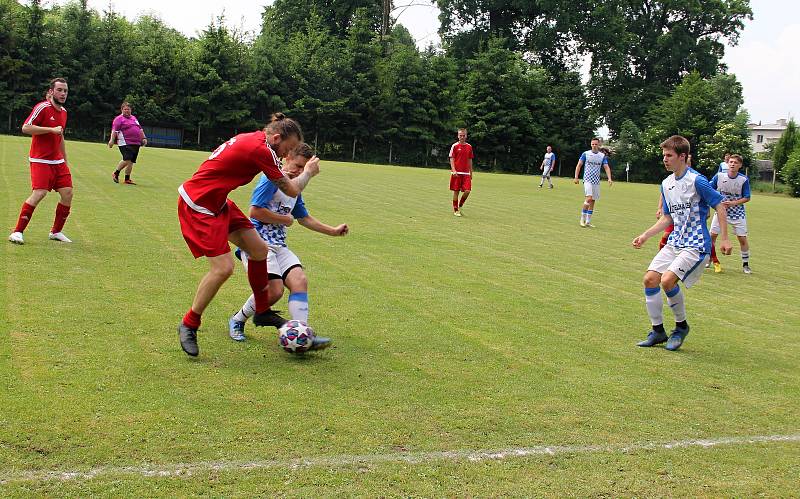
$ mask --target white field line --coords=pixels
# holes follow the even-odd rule
[[[75,481],[85,481],[104,476],[165,477],[184,477],[206,472],[244,471],[260,469],[291,469],[316,467],[329,468],[398,463],[416,464],[440,461],[466,461],[475,462],[491,460],[502,460],[535,456],[552,456],[570,454],[593,454],[600,453],[623,454],[639,451],[671,450],[696,447],[707,448],[722,446],[739,446],[774,443],[800,443],[800,434],[726,437],[665,442],[651,442],[622,445],[562,445],[515,448],[491,451],[474,451],[402,452],[382,454],[350,455],[339,455],[283,460],[227,461],[204,461],[192,463],[134,466],[102,466],[83,471],[34,470],[28,471],[0,471],[0,486],[18,482]]]

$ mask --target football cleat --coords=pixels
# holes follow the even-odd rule
[[[12,243],[21,245],[24,244],[23,232],[12,232],[8,237],[8,241],[12,242]]]
[[[583,219],[581,219],[580,222],[580,226],[582,227],[586,227],[587,225],[585,220]]]
[[[689,329],[688,325],[685,329],[681,328],[677,328],[671,331],[671,334],[667,342],[666,349],[672,351],[678,350],[681,346],[686,337],[689,333]]]
[[[114,172],[113,174],[112,172],[112,179],[115,183],[119,183],[119,176],[118,172]]]
[[[751,274],[752,272],[751,267],[750,269],[749,265],[745,264],[744,266],[743,264],[743,273],[747,274]]]
[[[126,179],[125,181],[124,179],[124,184],[131,185],[138,185],[135,182],[130,179]]]
[[[723,272],[723,270],[721,265],[719,262],[715,262],[713,263],[714,271],[715,273],[719,273]]]
[[[554,187],[553,183],[552,185],[551,183],[549,186],[550,189],[553,189]]]
[[[49,239],[52,240],[68,243],[72,242],[66,235],[61,232],[56,232],[58,233],[49,233]]]
[[[239,321],[232,318],[229,321],[229,335],[233,340],[241,342],[246,340],[245,331],[245,322]]]
[[[277,328],[279,328],[284,325],[288,321],[280,316],[274,311],[269,309],[264,312],[255,314],[252,319],[254,324],[257,326],[271,326]]]
[[[454,216],[458,217],[462,217],[462,215],[460,211],[455,211],[454,214]]]
[[[309,348],[309,350],[323,350],[331,346],[332,342],[331,338],[315,336],[313,340],[312,344]]]
[[[181,322],[177,329],[181,346],[185,353],[194,357],[199,354],[199,348],[197,342],[197,330],[190,328]]]
[[[586,222],[585,226],[589,228],[595,228],[595,226],[589,222]]]
[[[637,343],[637,346],[644,347],[651,347],[658,344],[666,342],[668,338],[665,332],[659,332],[652,330],[648,334],[647,339]]]

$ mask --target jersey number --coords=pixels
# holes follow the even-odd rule
[[[223,143],[210,155],[208,159],[211,160],[215,159],[217,157],[225,150],[228,145],[233,145],[236,141],[236,137],[232,138],[228,141]]]

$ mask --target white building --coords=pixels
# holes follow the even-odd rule
[[[778,119],[776,123],[772,124],[752,123],[748,125],[751,135],[751,144],[755,153],[764,151],[767,144],[777,142],[787,127],[787,119]]]

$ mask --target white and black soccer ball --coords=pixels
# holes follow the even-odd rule
[[[309,325],[302,321],[294,320],[290,320],[283,325],[279,330],[279,345],[287,352],[296,354],[308,351],[311,347],[316,335],[313,329]]]

